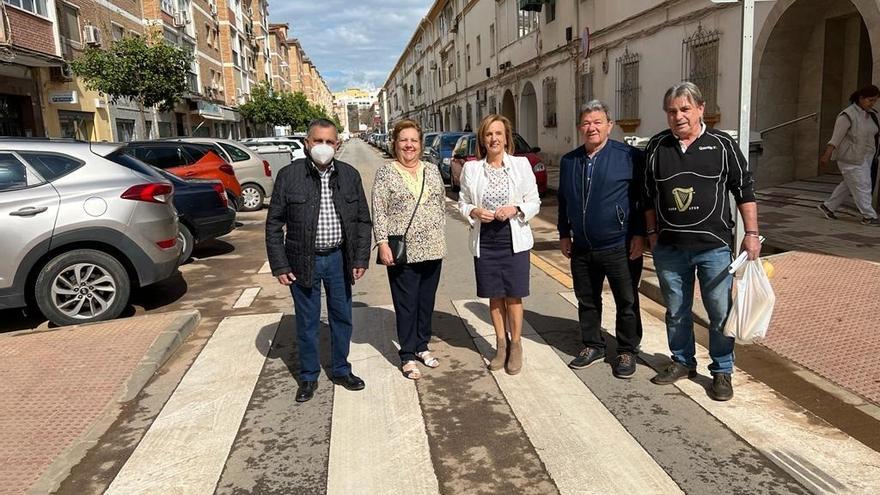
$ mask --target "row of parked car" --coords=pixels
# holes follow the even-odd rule
[[[245,143],[228,140],[191,137],[114,144],[40,138],[0,138],[0,216],[2,228],[0,267],[0,309],[33,306],[56,325],[68,325],[116,318],[126,308],[131,290],[165,280],[175,274],[178,266],[189,259],[195,245],[233,231],[237,211],[258,211],[273,190],[273,166],[259,151],[263,150],[282,167],[303,154],[301,141],[294,138],[279,143],[275,137]]]
[[[456,193],[460,188],[460,182],[461,172],[465,162],[477,159],[476,154],[477,138],[474,132],[426,132],[423,136],[423,160],[432,163],[437,166],[444,180]],[[543,196],[547,190],[547,170],[539,154],[540,148],[530,146],[523,137],[518,134],[514,133],[514,155],[527,157],[532,167],[538,187],[539,193]],[[390,134],[375,133],[367,136],[367,142],[391,156],[392,148]]]

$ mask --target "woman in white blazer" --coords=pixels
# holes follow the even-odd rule
[[[477,134],[477,160],[465,163],[462,171],[459,210],[471,225],[470,246],[474,258],[477,290],[478,297],[490,298],[490,315],[495,329],[497,342],[496,353],[489,363],[489,369],[495,371],[505,368],[509,375],[521,372],[523,353],[521,339],[523,316],[522,298],[529,294],[530,250],[535,242],[528,222],[539,212],[540,200],[534,174],[527,158],[512,156],[514,146],[512,126],[508,118],[493,114],[483,118]]]

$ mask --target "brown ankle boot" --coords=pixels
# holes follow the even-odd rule
[[[503,369],[507,360],[508,348],[506,339],[496,339],[496,353],[489,363],[488,368],[491,371],[497,371]]]
[[[518,374],[522,370],[523,356],[523,349],[521,340],[509,342],[509,352],[506,371],[510,375]]]

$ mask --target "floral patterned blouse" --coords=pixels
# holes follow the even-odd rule
[[[406,237],[407,261],[413,263],[444,258],[447,253],[445,234],[445,190],[439,170],[433,164],[422,162],[425,178],[425,184],[422,202],[419,206]],[[416,204],[416,198],[393,162],[387,162],[376,173],[372,191],[372,210],[374,235],[376,242],[386,241],[389,235],[403,235]]]

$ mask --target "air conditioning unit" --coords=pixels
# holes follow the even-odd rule
[[[183,15],[184,14],[180,11],[176,11],[173,15],[173,23],[174,27],[184,27],[186,24],[186,20]]]
[[[50,67],[50,79],[54,82],[68,82],[73,80],[74,76],[72,72],[69,64],[65,63],[63,65],[55,67]]]
[[[101,46],[101,34],[99,28],[95,26],[90,25],[86,25],[83,30],[83,42],[90,46]]]
[[[216,2],[212,2],[209,4],[210,10],[210,12],[211,16],[216,17],[218,14],[218,8]]]

